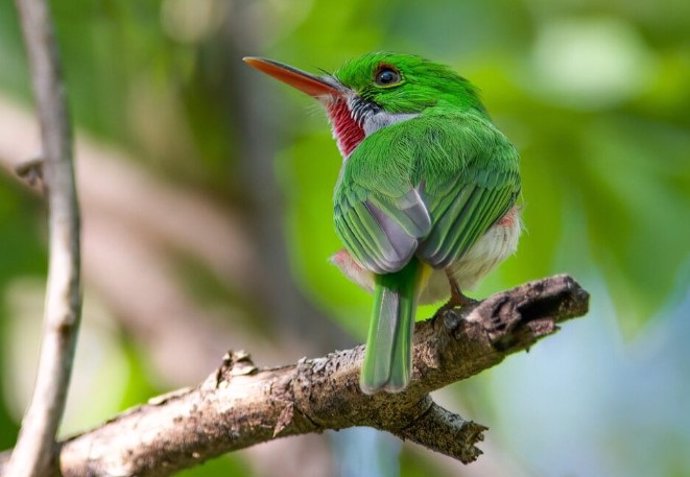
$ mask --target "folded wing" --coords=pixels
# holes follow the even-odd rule
[[[382,129],[363,141],[348,159],[335,193],[335,221],[336,231],[353,257],[364,267],[375,273],[391,273],[402,269],[414,255],[436,268],[444,268],[462,256],[514,203],[520,191],[517,153],[510,143],[486,120],[470,114],[446,114],[428,117],[422,116]]]

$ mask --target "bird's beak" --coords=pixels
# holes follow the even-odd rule
[[[252,67],[277,79],[313,97],[317,98],[330,97],[342,94],[342,88],[334,79],[331,83],[325,79],[300,70],[291,66],[280,63],[269,59],[257,57],[244,57],[243,61]]]

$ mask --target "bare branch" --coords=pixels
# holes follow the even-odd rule
[[[423,413],[412,424],[406,428],[393,433],[403,439],[408,439],[430,449],[448,455],[465,463],[474,461],[482,452],[473,445],[482,439],[482,433],[489,428],[473,422],[465,420],[460,416],[441,407],[427,398],[429,405],[428,409]]]
[[[72,160],[72,145],[70,123],[62,84],[58,54],[48,7],[44,0],[16,0],[31,70],[33,87],[40,119],[43,150],[43,173],[48,192],[50,244],[50,259],[44,317],[44,331],[36,383],[31,402],[23,420],[19,438],[5,475],[10,477],[52,475],[51,462],[53,458],[55,433],[62,417],[71,371],[81,308],[79,236],[80,223]]]
[[[428,393],[458,380],[465,379],[501,362],[509,354],[528,348],[539,339],[556,331],[558,323],[587,313],[588,295],[570,276],[556,276],[523,285],[512,290],[494,295],[471,309],[447,312],[416,325],[414,341],[414,370],[410,386],[402,393],[365,395],[359,390],[358,378],[363,352],[363,346],[333,353],[321,358],[300,360],[297,364],[276,368],[258,369],[246,353],[228,353],[221,366],[198,387],[182,389],[151,400],[148,404],[129,410],[97,428],[62,442],[59,460],[64,477],[86,475],[163,476],[221,454],[281,437],[355,426],[368,426],[387,431],[456,458],[465,463],[475,460],[482,452],[475,447],[485,428],[442,409],[431,401]]]
[[[256,243],[247,236],[248,228],[238,209],[217,203],[200,191],[161,181],[140,166],[140,161],[75,129],[75,159],[78,163],[77,180],[82,216],[82,278],[87,300],[89,288],[105,302],[117,320],[147,353],[150,364],[165,386],[178,387],[197,382],[217,365],[219,357],[229,348],[260,350],[263,365],[277,365],[295,360],[301,356],[322,354],[313,345],[318,339],[318,331],[294,332],[289,336],[274,329],[262,329],[262,334],[248,332],[243,325],[260,317],[261,310],[245,308],[245,302],[218,307],[198,302],[171,265],[170,253],[182,253],[205,267],[238,296],[250,297],[245,301],[251,304],[261,292],[259,285],[260,265],[256,259]],[[312,433],[297,439],[271,441],[270,445],[254,446],[243,456],[256,476],[293,475],[320,476],[329,474],[333,466],[329,437]],[[38,123],[9,98],[0,94],[0,173],[17,178],[15,171],[29,167],[25,159],[38,155]],[[264,337],[264,332],[272,336],[281,335],[279,340]],[[283,309],[267,307],[278,315]],[[177,359],[184,348],[184,360]]]

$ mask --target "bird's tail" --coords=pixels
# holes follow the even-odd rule
[[[411,345],[418,288],[422,272],[422,265],[414,256],[409,263],[399,271],[389,274],[377,275],[375,279],[374,302],[363,365],[360,377],[360,387],[365,394],[372,394],[380,390],[391,392],[401,392],[408,384],[410,379],[412,363]]]

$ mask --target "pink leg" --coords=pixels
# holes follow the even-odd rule
[[[476,305],[479,302],[475,300],[464,295],[460,289],[455,278],[451,274],[450,270],[446,268],[445,272],[449,281],[451,295],[448,302],[444,306],[444,308],[464,307]]]
[[[442,314],[455,308],[475,307],[479,302],[464,295],[458,286],[457,282],[448,269],[445,270],[449,282],[451,294],[448,302],[438,309],[436,313],[437,316]]]

